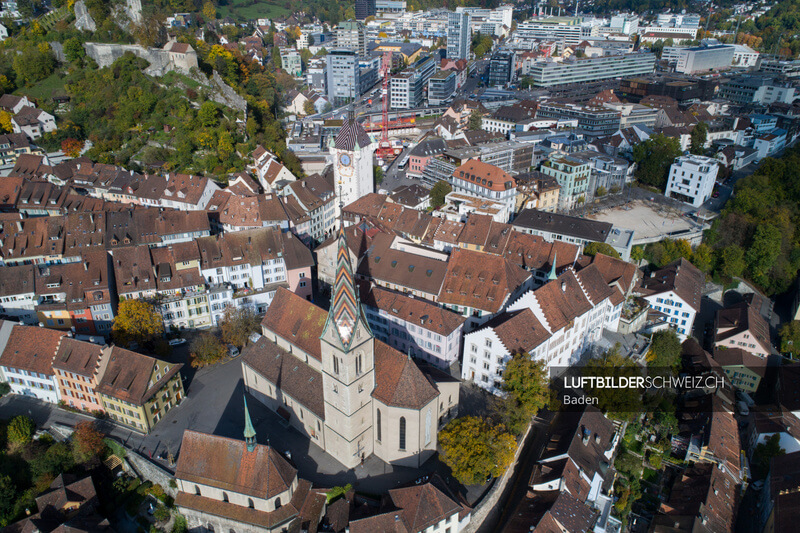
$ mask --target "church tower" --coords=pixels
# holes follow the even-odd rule
[[[335,138],[330,141],[329,150],[333,160],[334,179],[337,197],[337,209],[336,216],[341,220],[341,206],[346,206],[365,195],[374,192],[373,161],[375,145],[363,127],[355,118],[351,112],[345,120]]]
[[[374,339],[363,313],[356,290],[344,228],[340,227],[338,233],[337,268],[328,315],[321,337],[322,374],[325,415],[325,450],[348,468],[353,468],[373,452],[372,393],[375,387],[374,366]]]

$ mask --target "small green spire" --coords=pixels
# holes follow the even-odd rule
[[[553,261],[552,262],[551,270],[548,276],[548,280],[553,280],[557,279],[556,267],[557,259],[557,255],[554,251]]]
[[[246,398],[243,394],[245,417],[245,424],[244,433],[245,441],[247,444],[247,450],[252,452],[255,448],[256,444],[256,432],[252,424],[248,408],[247,405]]]

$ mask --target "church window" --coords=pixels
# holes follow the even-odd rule
[[[381,413],[380,409],[377,409],[376,418],[376,422],[377,440],[379,443],[382,439],[382,432],[381,423],[382,425],[381,417]]]
[[[281,505],[281,502],[279,496],[275,501],[275,510],[280,509]]]
[[[254,503],[252,499],[253,498],[248,498],[248,508],[253,509],[254,509]]]
[[[222,501],[226,503],[229,503],[229,499],[227,494],[228,493],[224,492],[222,494]]]
[[[334,373],[338,375],[339,373],[339,363],[338,358],[334,356],[333,359],[333,365]]]
[[[426,445],[429,445],[431,441],[431,420],[432,414],[429,406],[426,413],[426,423],[425,421],[426,427]]]
[[[406,421],[404,417],[401,417],[399,423],[399,450],[406,450]]]
[[[201,495],[201,493],[200,489],[198,485],[195,485],[195,494],[197,495]]]
[[[362,374],[362,371],[363,367],[362,362],[363,356],[361,352],[359,352],[356,358],[356,374],[357,376]]]

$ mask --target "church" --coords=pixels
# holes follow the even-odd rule
[[[375,143],[363,127],[350,112],[337,134],[329,143],[329,152],[332,159],[333,172],[337,198],[336,215],[338,219],[341,214],[341,207],[349,205],[365,195],[374,192],[373,158],[375,150]]]
[[[329,312],[284,289],[279,289],[262,322],[263,337],[244,349],[242,363],[245,389],[349,469],[355,467],[372,454],[388,463],[413,467],[419,466],[436,452],[438,429],[456,415],[459,398],[459,381],[433,367],[420,367],[408,356],[374,338],[361,307],[352,273],[344,231],[339,229],[337,269]]]

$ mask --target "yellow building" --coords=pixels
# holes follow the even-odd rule
[[[115,346],[111,350],[107,368],[96,390],[99,394],[104,409],[113,420],[145,433],[150,432],[166,413],[181,402],[184,396],[184,391],[180,372],[181,364],[173,364]]]

